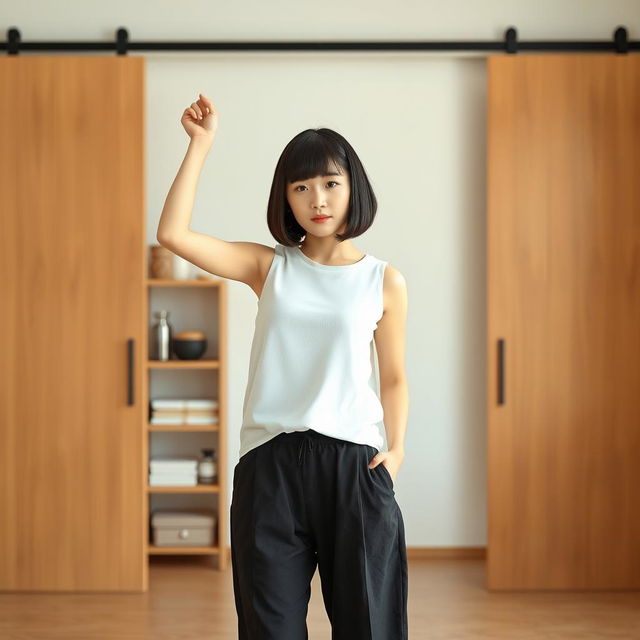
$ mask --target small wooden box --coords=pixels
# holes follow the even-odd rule
[[[151,524],[153,533],[153,544],[157,546],[212,546],[215,540],[216,516],[214,511],[205,509],[179,510],[158,509],[153,512]]]

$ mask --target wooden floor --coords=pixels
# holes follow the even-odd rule
[[[224,572],[209,568],[196,558],[153,557],[150,570],[150,588],[149,593],[108,595],[0,594],[0,639],[5,640],[177,640],[237,639],[231,568]],[[432,639],[462,640],[501,639],[585,640],[611,638],[640,640],[640,592],[490,593],[484,588],[484,559],[409,560],[409,635],[411,640]],[[308,616],[309,640],[330,640],[330,628],[322,601],[319,575],[317,571],[312,582],[312,594]]]

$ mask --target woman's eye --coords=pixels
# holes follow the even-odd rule
[[[305,185],[299,185],[294,188],[294,191],[298,191],[298,189],[305,188],[306,188]],[[333,184],[337,185],[340,184],[335,181],[330,181],[326,184]]]

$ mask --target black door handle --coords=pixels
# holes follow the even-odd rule
[[[134,395],[134,339],[131,338],[127,340],[127,349],[128,371],[128,406],[133,406],[135,402]]]
[[[498,339],[498,352],[497,356],[498,360],[498,382],[497,386],[498,392],[498,405],[502,405],[505,404],[505,374],[504,370],[505,366],[505,339]]]

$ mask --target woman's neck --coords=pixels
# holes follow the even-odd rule
[[[306,256],[316,261],[326,263],[334,263],[354,262],[362,258],[365,254],[360,252],[348,241],[338,242],[311,240],[305,237],[305,240],[298,245]]]

